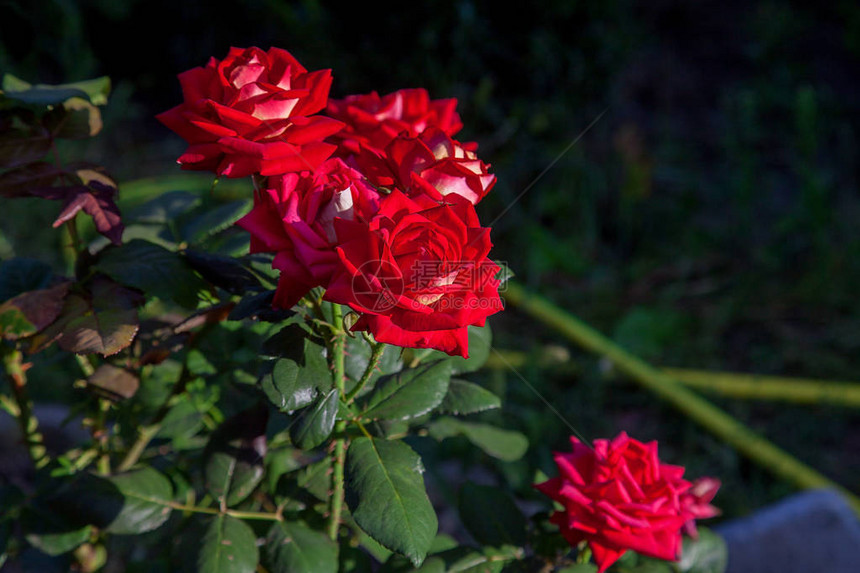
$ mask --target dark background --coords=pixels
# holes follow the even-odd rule
[[[435,97],[457,97],[465,128],[458,138],[479,141],[481,158],[492,164],[499,183],[478,209],[485,224],[492,223],[496,258],[507,261],[523,284],[543,293],[656,365],[854,380],[860,347],[860,201],[858,195],[860,140],[860,5],[853,2],[532,1],[504,7],[497,1],[450,2],[416,1],[396,4],[251,1],[215,5],[179,1],[35,0],[0,3],[0,69],[32,82],[58,83],[109,74],[115,84],[104,131],[84,152],[87,159],[105,164],[121,181],[172,173],[184,144],[152,117],[182,100],[175,74],[224,55],[230,46],[279,46],[292,52],[308,69],[333,68],[332,96],[424,86]],[[727,482],[717,502],[731,515],[742,514],[792,491],[650,396],[607,373],[598,360],[566,347],[559,337],[513,310],[493,319],[497,347],[538,354],[548,345],[572,356],[575,372],[527,366],[521,370],[587,437],[602,437],[624,430],[641,439],[659,438],[665,459],[689,466],[691,475],[714,474]],[[719,404],[803,460],[854,490],[860,473],[860,416],[855,412],[821,406],[803,407],[719,400]],[[550,471],[549,452],[564,445],[566,431],[515,376],[498,371],[486,380],[507,395],[505,422],[528,433],[534,460]],[[26,253],[41,241],[39,227],[6,220],[0,224],[3,256]],[[507,469],[511,483],[522,487],[531,477]]]

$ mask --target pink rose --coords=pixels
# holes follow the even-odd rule
[[[313,115],[325,108],[331,81],[330,70],[309,72],[287,51],[273,47],[267,52],[255,47],[243,49],[233,47],[222,62],[212,58],[205,67],[194,68],[179,75],[184,98],[184,103],[156,116],[160,121],[183,137],[190,145],[178,161],[184,169],[211,170],[220,176],[241,177],[253,174],[271,175],[314,169],[333,153],[335,147],[322,141],[343,128],[342,122],[320,115]]]

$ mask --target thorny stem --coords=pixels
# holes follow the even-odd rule
[[[371,355],[367,366],[362,376],[355,386],[344,398],[347,403],[350,403],[359,393],[370,379],[379,363],[385,349],[385,343],[375,343],[371,346],[372,350]]]
[[[23,363],[23,355],[19,350],[0,345],[5,373],[9,378],[15,401],[15,414],[21,429],[28,452],[32,462],[37,469],[45,467],[50,461],[44,443],[43,437],[38,429],[38,421],[32,411],[32,404],[26,390],[26,367]]]
[[[341,517],[344,498],[344,469],[347,443],[344,434],[347,421],[341,420],[336,422],[334,430],[335,439],[334,444],[330,507],[328,530],[329,537],[333,540],[337,539]],[[344,395],[345,377],[345,368],[344,364],[345,352],[345,338],[346,334],[343,329],[343,324],[341,306],[332,303],[332,321],[337,329],[332,344],[332,357],[334,384],[340,396]]]

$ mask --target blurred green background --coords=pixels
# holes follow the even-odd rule
[[[435,97],[457,97],[465,128],[458,138],[480,142],[479,157],[492,164],[499,183],[478,209],[483,221],[494,228],[495,258],[507,261],[524,285],[542,293],[655,365],[855,380],[860,344],[860,194],[860,4],[845,0],[811,3],[768,0],[716,2],[538,1],[508,5],[490,1],[384,3],[252,0],[217,5],[159,0],[7,0],[0,3],[0,69],[32,82],[59,83],[109,74],[115,83],[103,133],[76,154],[104,165],[121,181],[178,173],[175,161],[185,144],[155,120],[154,115],[182,101],[176,73],[224,56],[230,46],[283,47],[310,69],[333,68],[332,96],[424,86]],[[741,515],[792,491],[651,396],[607,372],[599,360],[566,346],[559,336],[513,310],[493,318],[496,347],[538,355],[548,347],[571,357],[572,367],[546,368],[531,360],[519,369],[584,435],[594,438],[625,431],[642,440],[660,438],[662,458],[687,465],[692,476],[712,474],[726,483],[717,501],[727,516]],[[844,409],[723,400],[717,403],[806,462],[856,492],[860,473],[860,413]],[[500,369],[484,376],[507,401],[499,421],[527,432],[531,441],[530,460],[503,468],[511,485],[527,490],[529,463],[551,472],[550,450],[565,447],[567,430],[514,374]],[[58,238],[48,230],[55,213],[25,200],[5,204],[0,217],[0,256],[43,256],[56,250]]]

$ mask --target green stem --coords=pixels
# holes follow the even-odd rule
[[[712,372],[696,370],[664,368],[664,372],[686,386],[735,398],[783,401],[801,404],[827,404],[845,407],[860,407],[860,384],[849,382],[838,382],[814,379],[792,378],[722,372]]]
[[[333,540],[337,540],[344,499],[344,469],[347,443],[344,433],[346,426],[346,421],[340,420],[335,423],[334,433],[333,468],[332,474],[330,508],[328,531],[329,537]],[[332,345],[332,356],[334,384],[340,396],[344,396],[345,376],[345,333],[343,329],[343,324],[341,306],[332,303],[332,321],[338,330],[335,334]]]
[[[385,343],[375,343],[371,345],[371,355],[367,366],[361,377],[355,386],[345,397],[345,401],[349,403],[355,398],[371,378],[380,361],[385,349]]]
[[[229,509],[222,511],[219,509],[182,504],[177,502],[170,502],[165,504],[173,509],[182,511],[212,515],[218,515],[222,514],[241,519],[276,521],[283,521],[283,516],[278,513],[254,512],[234,510]]]
[[[642,386],[668,402],[737,450],[776,475],[802,488],[830,488],[839,491],[856,511],[860,514],[860,499],[854,494],[798,460],[714,405],[678,383],[675,379],[626,351],[577,318],[538,296],[528,292],[512,281],[507,284],[505,294],[506,300],[545,324],[555,329],[571,341],[585,349],[606,358],[620,371]]]
[[[170,394],[162,404],[149,425],[141,427],[138,431],[138,437],[132,445],[121,462],[117,467],[117,472],[123,472],[129,470],[140,458],[151,441],[157,434],[161,427],[164,420],[171,408],[173,399],[184,392],[189,378],[189,371],[187,367],[187,363],[184,363],[181,373]]]
[[[36,469],[44,468],[50,461],[44,443],[43,437],[38,428],[38,421],[32,411],[32,403],[26,389],[26,377],[22,353],[18,350],[1,345],[4,369],[9,379],[15,402],[15,414],[22,432],[29,456]]]

